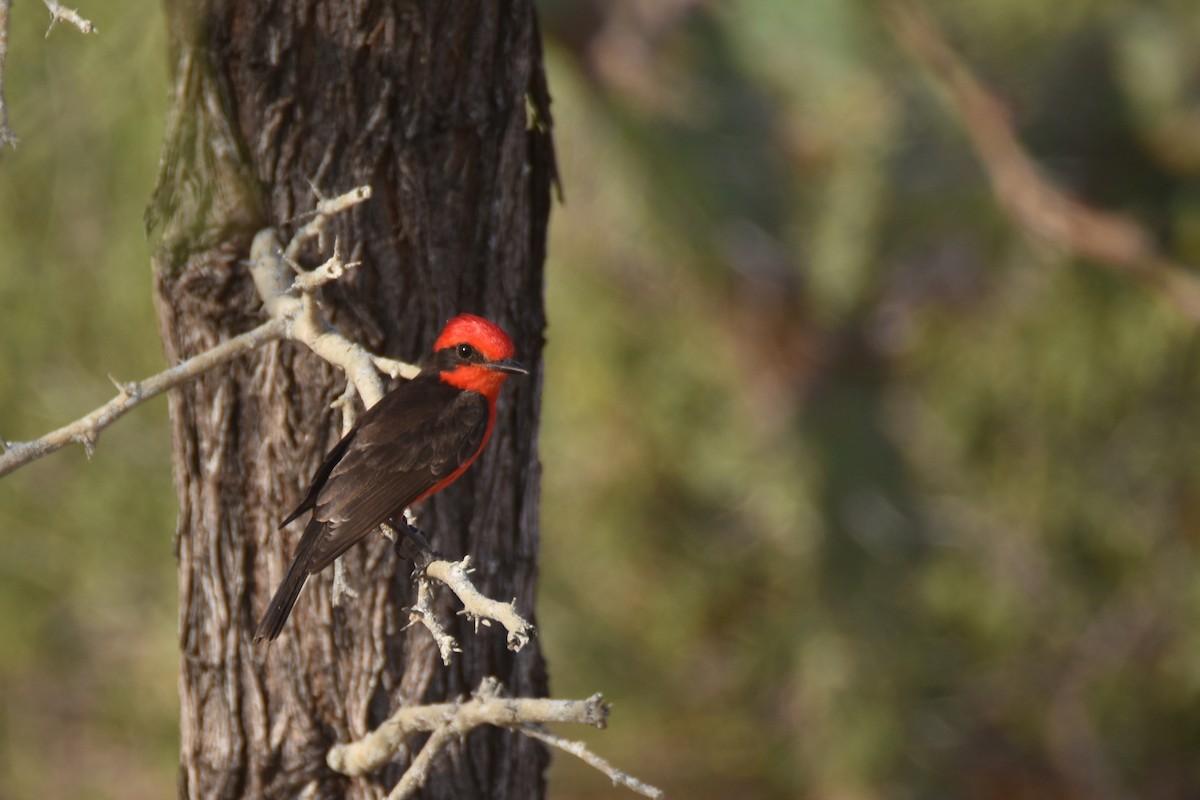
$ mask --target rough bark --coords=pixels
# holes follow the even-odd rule
[[[420,524],[446,556],[472,555],[480,590],[532,612],[535,597],[539,476],[536,448],[543,329],[542,266],[553,161],[539,38],[532,3],[313,2],[309,0],[198,2],[167,0],[175,94],[159,183],[147,219],[162,235],[155,259],[156,296],[167,357],[186,358],[263,320],[243,259],[255,230],[269,224],[290,236],[296,216],[314,205],[309,181],[331,194],[368,182],[374,198],[334,224],[333,231],[364,265],[324,293],[323,302],[339,329],[376,352],[411,361],[428,347],[442,322],[461,310],[485,314],[507,328],[534,374],[506,386],[489,452],[454,487],[418,508]],[[446,669],[424,628],[405,629],[412,590],[408,565],[398,560],[387,541],[376,535],[347,554],[348,577],[360,598],[332,608],[329,573],[310,581],[281,639],[268,650],[251,644],[253,627],[283,571],[300,525],[274,530],[339,432],[340,418],[327,407],[344,388],[344,377],[294,343],[275,343],[176,392],[171,399],[176,485],[181,507],[177,535],[180,582],[181,797],[381,797],[396,780],[405,761],[370,779],[344,779],[324,765],[329,745],[367,733],[399,704],[443,701],[471,691],[484,675],[496,675],[514,695],[545,695],[544,664],[535,639],[519,654],[508,653],[501,629],[474,630],[460,617],[450,623],[464,652]],[[541,797],[546,756],[540,745],[515,734],[483,728],[442,756],[423,797]]]

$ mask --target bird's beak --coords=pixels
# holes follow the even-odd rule
[[[487,368],[496,371],[516,374],[529,375],[528,369],[512,359],[502,359],[504,360],[492,361],[486,363]]]

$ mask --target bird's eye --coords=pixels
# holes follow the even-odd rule
[[[464,360],[470,360],[478,356],[478,352],[474,347],[464,343],[457,346],[457,352],[459,357]]]

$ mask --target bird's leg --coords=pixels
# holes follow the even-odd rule
[[[402,535],[396,537],[394,545],[397,555],[412,562],[417,572],[422,573],[432,562],[440,557],[432,548],[423,532],[409,521],[406,515],[390,518],[387,524]]]
[[[410,522],[407,518],[402,518],[401,532],[415,544],[419,548],[432,554],[436,555],[433,550],[425,534],[415,525]]]
[[[414,525],[406,512],[403,516],[390,519],[384,528],[392,528],[395,533],[393,540],[397,555],[414,563],[414,578],[417,588],[416,598],[409,614],[410,624],[420,623],[428,629],[438,647],[443,663],[449,667],[453,652],[462,652],[456,641],[439,620],[433,606],[433,583],[424,572],[442,557],[432,549],[422,531]]]

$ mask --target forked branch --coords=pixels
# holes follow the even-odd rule
[[[224,342],[173,367],[141,381],[123,383],[113,380],[119,393],[103,405],[71,423],[29,442],[9,442],[0,437],[0,477],[70,444],[82,444],[90,457],[101,432],[115,421],[144,402],[268,342],[286,338],[303,343],[327,361],[343,369],[368,406],[384,394],[380,371],[396,376],[412,377],[417,371],[415,366],[374,355],[337,333],[319,313],[313,293],[323,285],[339,278],[355,265],[343,263],[338,252],[318,268],[296,275],[285,262],[272,229],[259,232],[252,249],[251,272],[269,319],[259,327]],[[321,235],[331,216],[371,197],[369,187],[362,186],[331,200],[323,200],[314,218],[296,236],[308,239]]]
[[[487,677],[469,698],[453,702],[401,708],[374,731],[354,743],[334,745],[327,755],[327,763],[335,771],[350,776],[360,776],[378,771],[390,761],[411,736],[425,731],[431,734],[387,799],[402,800],[420,789],[426,782],[432,762],[449,741],[463,738],[474,729],[483,725],[502,727],[531,736],[575,755],[607,775],[613,782],[651,798],[663,798],[663,792],[616,769],[578,742],[571,742],[543,731],[539,726],[548,723],[577,723],[604,729],[610,708],[599,693],[583,700],[560,700],[544,698],[511,698],[504,695],[503,688],[495,678]]]
[[[461,652],[457,643],[437,618],[432,601],[433,590],[431,580],[435,580],[447,586],[458,598],[463,605],[461,613],[479,625],[490,626],[492,620],[498,623],[506,630],[508,650],[519,652],[528,642],[535,631],[534,626],[516,610],[515,599],[507,604],[485,596],[475,587],[470,578],[470,557],[466,556],[460,561],[446,560],[433,551],[421,531],[413,526],[407,513],[403,520],[391,520],[387,528],[396,529],[388,532],[395,542],[398,554],[414,563],[418,591],[416,600],[410,612],[410,619],[413,624],[422,624],[429,630],[438,646],[443,663],[449,666],[453,652]]]

